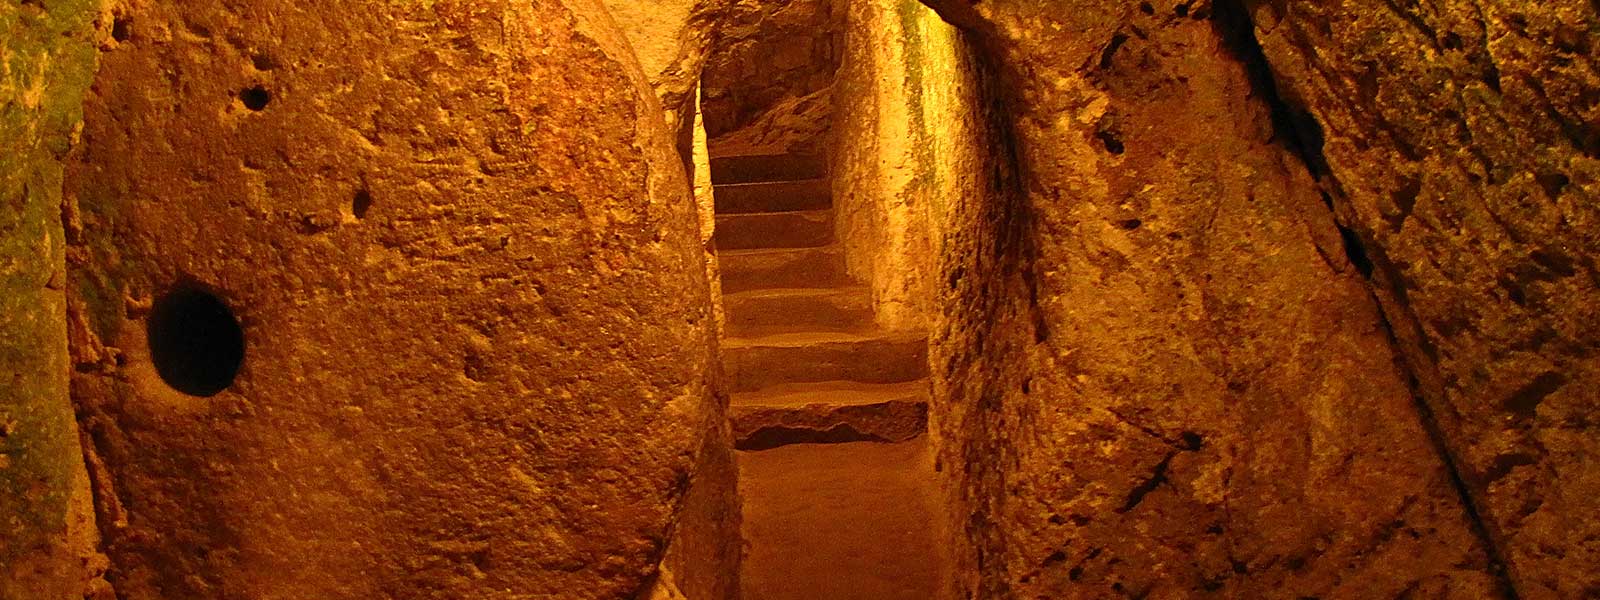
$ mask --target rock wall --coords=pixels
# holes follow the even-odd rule
[[[928,333],[932,392],[928,427],[941,477],[945,563],[949,572],[944,598],[999,598],[984,588],[985,548],[1008,532],[989,509],[1007,492],[1002,482],[1013,447],[1005,442],[994,419],[1000,394],[1019,385],[1027,371],[1026,350],[1032,338],[1023,268],[1031,251],[1023,230],[1022,196],[994,70],[962,35],[913,0],[864,1],[850,10],[852,43],[841,73],[841,89],[863,90],[862,95],[841,95],[832,170],[843,239],[857,276],[873,284],[880,326],[923,329]],[[876,77],[871,69],[888,69],[892,74]],[[920,237],[929,247],[907,245]]]
[[[81,412],[112,581],[120,598],[630,598],[644,595],[655,574],[708,430],[722,423],[712,379],[714,334],[693,203],[662,107],[622,35],[595,0],[291,3],[162,0],[141,3],[121,19],[85,107],[85,129],[66,176],[74,398]]]
[[[1007,125],[992,150],[998,163],[1015,147],[1018,180],[1010,186],[1003,166],[988,179],[996,191],[940,218],[942,256],[939,277],[943,309],[935,334],[936,376],[944,379],[946,471],[971,542],[957,562],[975,569],[955,595],[970,598],[1238,597],[1263,598],[1500,597],[1504,587],[1419,410],[1377,305],[1363,279],[1360,251],[1348,248],[1291,134],[1274,126],[1270,88],[1248,68],[1246,36],[1216,20],[1205,2],[950,2],[928,3],[974,34],[1005,92],[996,112]]]
[[[68,388],[66,309],[65,241],[60,218],[63,160],[72,145],[84,95],[94,73],[97,44],[106,26],[99,1],[84,0],[49,3],[6,3],[0,6],[0,146],[0,292],[0,600],[55,600],[83,598],[100,560],[94,551],[92,512]]]
[[[1346,0],[1335,2],[1250,2],[1254,29],[1291,114],[1309,143],[1306,151],[1350,236],[1363,248],[1374,284],[1432,417],[1522,598],[1600,597],[1600,456],[1595,414],[1596,390],[1600,390],[1600,270],[1600,226],[1600,5],[1586,1],[1405,3]]]
[[[632,0],[607,0],[607,9],[625,33],[665,108],[666,127],[676,133],[679,151],[691,185],[703,262],[708,281],[713,331],[719,340],[723,321],[719,265],[714,242],[715,220],[708,140],[699,101],[699,79],[709,51],[731,7],[731,0],[686,0],[681,2],[643,3]],[[718,395],[709,417],[698,459],[662,566],[665,576],[658,578],[653,594],[676,594],[688,600],[726,600],[736,598],[742,553],[740,532],[741,510],[733,452],[733,436],[727,420],[727,397]],[[710,375],[721,389],[720,358],[716,358]]]
[[[833,0],[737,0],[723,23],[703,76],[705,121],[714,155],[757,153],[817,152],[826,135],[832,111],[830,92],[842,52],[842,12],[848,4]]]
[[[697,105],[700,80],[707,60],[735,4],[735,0],[668,0],[649,2],[622,0],[604,0],[607,10],[624,33],[640,62],[641,67],[660,97],[671,125],[688,122],[687,116],[694,112]]]
[[[845,19],[846,48],[832,97],[835,104],[828,156],[837,232],[850,276],[872,288],[877,325],[893,330],[921,329],[934,307],[931,286],[933,245],[928,214],[931,203],[959,194],[951,186],[949,171],[960,169],[940,157],[957,154],[975,139],[968,128],[935,126],[973,113],[968,106],[945,106],[938,101],[964,91],[965,79],[952,28],[914,0],[874,0],[848,3]]]
[[[734,455],[734,439],[728,419],[728,396],[718,395],[714,414],[709,420],[694,477],[679,515],[679,520],[664,563],[675,573],[676,584],[686,600],[736,600],[740,589],[739,578],[743,549],[741,534],[742,508]],[[714,204],[707,139],[698,111],[695,116],[691,151],[693,186],[704,264],[708,279],[714,334],[720,341],[725,321],[721,299],[720,271],[713,238],[715,231]],[[719,350],[712,375],[718,389],[725,389]]]

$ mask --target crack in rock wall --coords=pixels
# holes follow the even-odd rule
[[[1580,0],[1541,2],[1460,1],[1423,3],[1353,0],[1329,3],[1249,2],[1256,34],[1285,100],[1302,114],[1325,170],[1321,175],[1342,221],[1373,259],[1373,281],[1422,396],[1521,598],[1574,598],[1600,595],[1600,552],[1591,541],[1600,533],[1599,439],[1594,422],[1595,389],[1600,389],[1600,272],[1597,268],[1600,174],[1600,5]]]
[[[1009,352],[1009,361],[973,361],[976,370],[936,364],[936,371],[952,374],[950,404],[966,407],[970,425],[948,442],[970,450],[944,468],[969,495],[969,533],[981,534],[963,561],[979,570],[962,590],[972,598],[1235,597],[1494,597],[1505,591],[1412,395],[1380,310],[1292,134],[1275,125],[1272,103],[1237,52],[1236,32],[1215,20],[1209,2],[949,2],[927,2],[970,32],[997,67],[1007,127],[1014,138],[1023,196],[966,212],[967,230],[997,233],[997,261],[941,267],[957,303],[979,309],[946,314],[936,356]],[[997,292],[1010,298],[962,298]]]

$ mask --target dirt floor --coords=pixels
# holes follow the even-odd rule
[[[746,545],[743,576],[744,600],[927,600],[935,595],[941,580],[936,544],[938,520],[934,512],[935,480],[926,437],[900,443],[797,444],[761,451],[739,453],[740,485],[744,493],[744,534]]]

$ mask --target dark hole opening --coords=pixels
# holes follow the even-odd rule
[[[125,42],[129,40],[131,36],[131,18],[125,17],[117,17],[113,20],[112,33],[113,39],[118,42]]]
[[[239,96],[244,105],[252,111],[259,111],[264,109],[271,100],[271,94],[262,86],[257,85],[241,91]]]
[[[174,389],[193,396],[206,397],[215,395],[231,386],[240,370],[245,352],[243,331],[235,316],[222,300],[207,292],[191,288],[182,288],[167,293],[155,302],[148,321],[147,338],[153,362],[160,377]]]
[[[1373,274],[1375,266],[1371,259],[1366,252],[1361,239],[1355,231],[1342,225],[1337,226],[1340,233],[1345,251],[1349,260],[1360,272],[1363,276],[1370,279]]]
[[[352,215],[358,219],[365,219],[373,203],[373,199],[371,194],[368,190],[362,189],[357,192],[354,197],[352,203]]]
[[[1121,139],[1113,132],[1102,130],[1095,134],[1106,150],[1113,155],[1122,155],[1125,151],[1125,146]]]

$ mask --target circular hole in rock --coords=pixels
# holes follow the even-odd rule
[[[202,290],[191,288],[179,288],[156,299],[148,320],[147,339],[153,362],[160,377],[171,387],[186,394],[202,397],[212,396],[232,386],[244,360],[245,344],[243,330],[233,313],[219,297]]]
[[[258,85],[242,90],[239,95],[241,102],[248,108],[253,111],[259,111],[264,109],[271,100],[271,94],[262,86]]]

